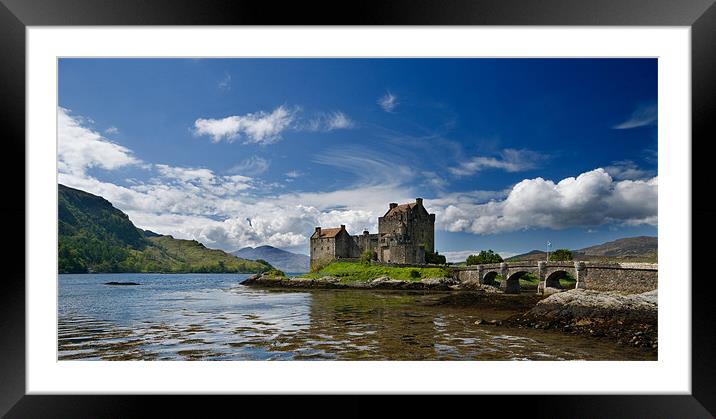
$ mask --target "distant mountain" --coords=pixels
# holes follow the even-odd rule
[[[59,184],[58,189],[58,267],[60,273],[115,272],[150,272],[173,273],[198,272],[261,272],[271,268],[270,264],[243,259],[226,253],[220,250],[208,249],[202,244],[193,240],[181,240],[136,228],[126,214],[116,208],[108,201],[101,197]]]
[[[614,260],[628,262],[658,262],[658,238],[650,236],[640,236],[636,237],[624,238],[597,245],[571,251],[575,260],[588,260],[595,261]],[[537,250],[533,251],[506,259],[506,261],[529,260],[546,260],[546,252]]]
[[[268,262],[275,267],[285,272],[309,272],[310,258],[308,255],[294,253],[270,246],[265,245],[254,248],[250,247],[246,247],[233,252],[232,254],[242,258],[254,260],[260,259]]]

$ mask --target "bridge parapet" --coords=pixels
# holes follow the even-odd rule
[[[648,263],[633,263],[574,261],[527,261],[523,262],[506,262],[495,264],[487,264],[458,267],[453,268],[455,278],[461,281],[492,285],[496,284],[495,279],[497,275],[501,276],[500,288],[507,293],[520,293],[519,278],[526,273],[532,273],[538,276],[540,281],[537,292],[543,292],[546,287],[560,288],[559,280],[568,274],[572,274],[576,280],[576,287],[605,291],[642,292],[656,289],[658,285],[658,264]]]

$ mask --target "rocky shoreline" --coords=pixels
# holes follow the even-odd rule
[[[406,290],[438,290],[443,291],[467,289],[471,288],[452,278],[443,277],[437,278],[427,278],[417,281],[407,281],[392,279],[386,276],[382,276],[367,282],[355,281],[344,281],[340,278],[331,276],[325,276],[318,279],[310,278],[294,278],[269,276],[261,274],[257,274],[249,277],[240,284],[245,285],[275,288],[299,288],[322,289],[342,289],[346,288],[357,289],[383,289]],[[495,290],[492,292],[499,292],[495,287],[489,287]]]
[[[510,295],[504,294],[496,287],[460,282],[452,278],[428,278],[417,281],[403,281],[382,277],[366,282],[346,282],[337,277],[303,278],[274,277],[256,274],[243,281],[243,285],[278,288],[329,289],[428,290],[441,291],[455,291],[440,299],[438,304],[449,306],[486,306],[502,310],[509,310],[517,313],[505,319],[482,319],[479,324],[489,327],[507,327],[555,330],[566,333],[610,339],[620,344],[643,348],[656,352],[658,348],[658,292],[655,290],[639,294],[627,294],[577,289],[555,292],[548,296],[533,294]]]
[[[657,290],[639,294],[624,295],[614,292],[602,292],[586,290],[572,290],[552,295],[539,301],[532,309],[523,314],[511,317],[503,323],[508,326],[559,330],[567,333],[597,337],[604,337],[614,340],[618,343],[637,347],[648,348],[656,352],[658,348],[658,315]]]

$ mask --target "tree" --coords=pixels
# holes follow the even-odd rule
[[[549,259],[551,261],[569,261],[573,260],[573,256],[571,251],[567,249],[558,249],[556,250],[550,254]]]
[[[425,250],[425,262],[428,264],[446,264],[446,257],[442,255],[439,255],[438,251],[433,252]]]
[[[494,263],[499,263],[503,262],[503,258],[498,254],[490,249],[486,251],[482,250],[478,255],[471,255],[467,257],[466,264],[469,265],[487,264]]]

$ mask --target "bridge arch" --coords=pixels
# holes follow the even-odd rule
[[[531,272],[530,270],[517,270],[515,271],[510,271],[507,275],[503,276],[504,286],[502,283],[501,286],[505,293],[521,293],[521,287],[519,281],[520,278],[524,275]]]
[[[487,271],[484,275],[482,279],[482,284],[489,285],[497,287],[499,285],[497,281],[496,282],[496,278],[499,272],[495,270],[490,270],[492,271]]]
[[[560,289],[565,288],[561,285],[560,280],[568,277],[568,272],[565,270],[555,270],[545,277],[545,286],[551,288],[555,288]]]

